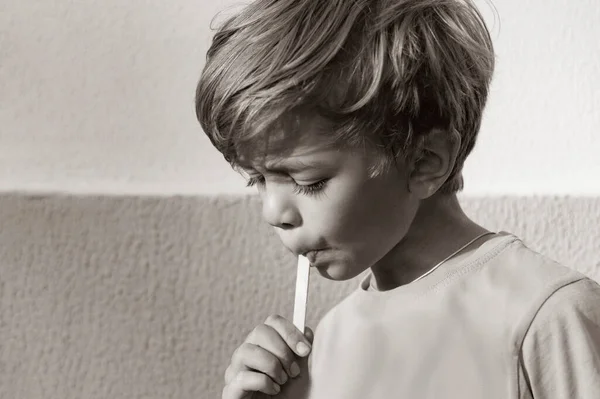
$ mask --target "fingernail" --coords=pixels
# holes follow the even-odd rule
[[[299,365],[295,362],[293,362],[290,368],[291,377],[295,377],[299,375],[300,374],[300,370]]]
[[[299,354],[303,356],[307,354],[308,353],[310,349],[309,348],[304,342],[299,342],[301,343],[298,343],[296,348]]]
[[[273,384],[273,388],[276,393],[277,393],[281,390],[280,389],[279,385],[275,384]]]

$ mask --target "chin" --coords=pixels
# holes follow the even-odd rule
[[[321,276],[329,280],[336,281],[346,281],[351,279],[359,275],[364,271],[352,264],[346,262],[336,261],[333,261],[315,265],[314,267]]]

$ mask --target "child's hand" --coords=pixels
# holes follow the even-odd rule
[[[314,336],[312,331],[306,326],[306,337],[288,320],[278,315],[272,315],[267,318],[264,324],[259,325],[249,334],[244,342],[237,348],[233,354],[231,362],[225,373],[225,385],[222,395],[222,399],[256,399],[269,396],[285,397],[285,392],[291,391],[293,385],[307,384],[307,359]],[[307,344],[308,350],[305,354],[298,351],[297,345],[301,342]],[[297,387],[301,389],[307,387]]]

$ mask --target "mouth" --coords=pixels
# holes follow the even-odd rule
[[[320,249],[316,250],[311,250],[304,253],[303,254],[309,261],[311,266],[315,266],[314,265],[318,257],[318,254],[323,251],[323,249]]]

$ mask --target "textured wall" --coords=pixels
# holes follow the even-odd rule
[[[217,12],[249,1],[227,0],[70,0],[0,0],[0,190],[43,190],[94,193],[192,193],[215,194],[244,192],[244,184],[206,140],[195,118],[193,101],[195,85],[200,73],[211,36],[210,21]],[[495,21],[487,0],[476,0],[489,23],[497,53],[497,68],[478,144],[465,169],[466,194],[600,195],[600,137],[597,133],[600,120],[600,8],[595,0],[492,0],[500,15]]]
[[[219,398],[224,370],[235,347],[255,325],[274,312],[292,318],[295,259],[283,250],[261,219],[257,197],[169,197],[157,198],[0,195],[0,398],[5,399],[99,399],[176,398],[180,399]],[[511,231],[522,237],[529,246],[600,281],[600,198],[485,198],[462,198],[467,213],[490,229]],[[307,324],[314,328],[325,312],[358,284],[358,278],[342,283],[330,282],[312,275]]]
[[[245,193],[244,184],[208,143],[194,117],[193,94],[210,39],[210,18],[238,0],[102,0],[0,0],[0,192],[0,269],[0,399],[218,398],[229,356],[246,334],[272,312],[292,318],[295,262],[261,221],[256,197],[222,197],[222,193]],[[489,22],[498,55],[497,69],[478,144],[465,168],[466,194],[592,194],[588,197],[465,197],[466,211],[490,229],[513,231],[534,248],[600,281],[600,161],[599,57],[600,9],[595,1],[539,0],[493,0],[501,17],[496,22],[483,0],[477,0]],[[314,328],[322,315],[358,284],[356,280],[336,284],[313,276],[307,323]],[[88,196],[49,195],[36,196],[22,192],[81,192]],[[210,195],[206,197],[170,197],[182,193]],[[131,197],[111,196],[131,192]]]

